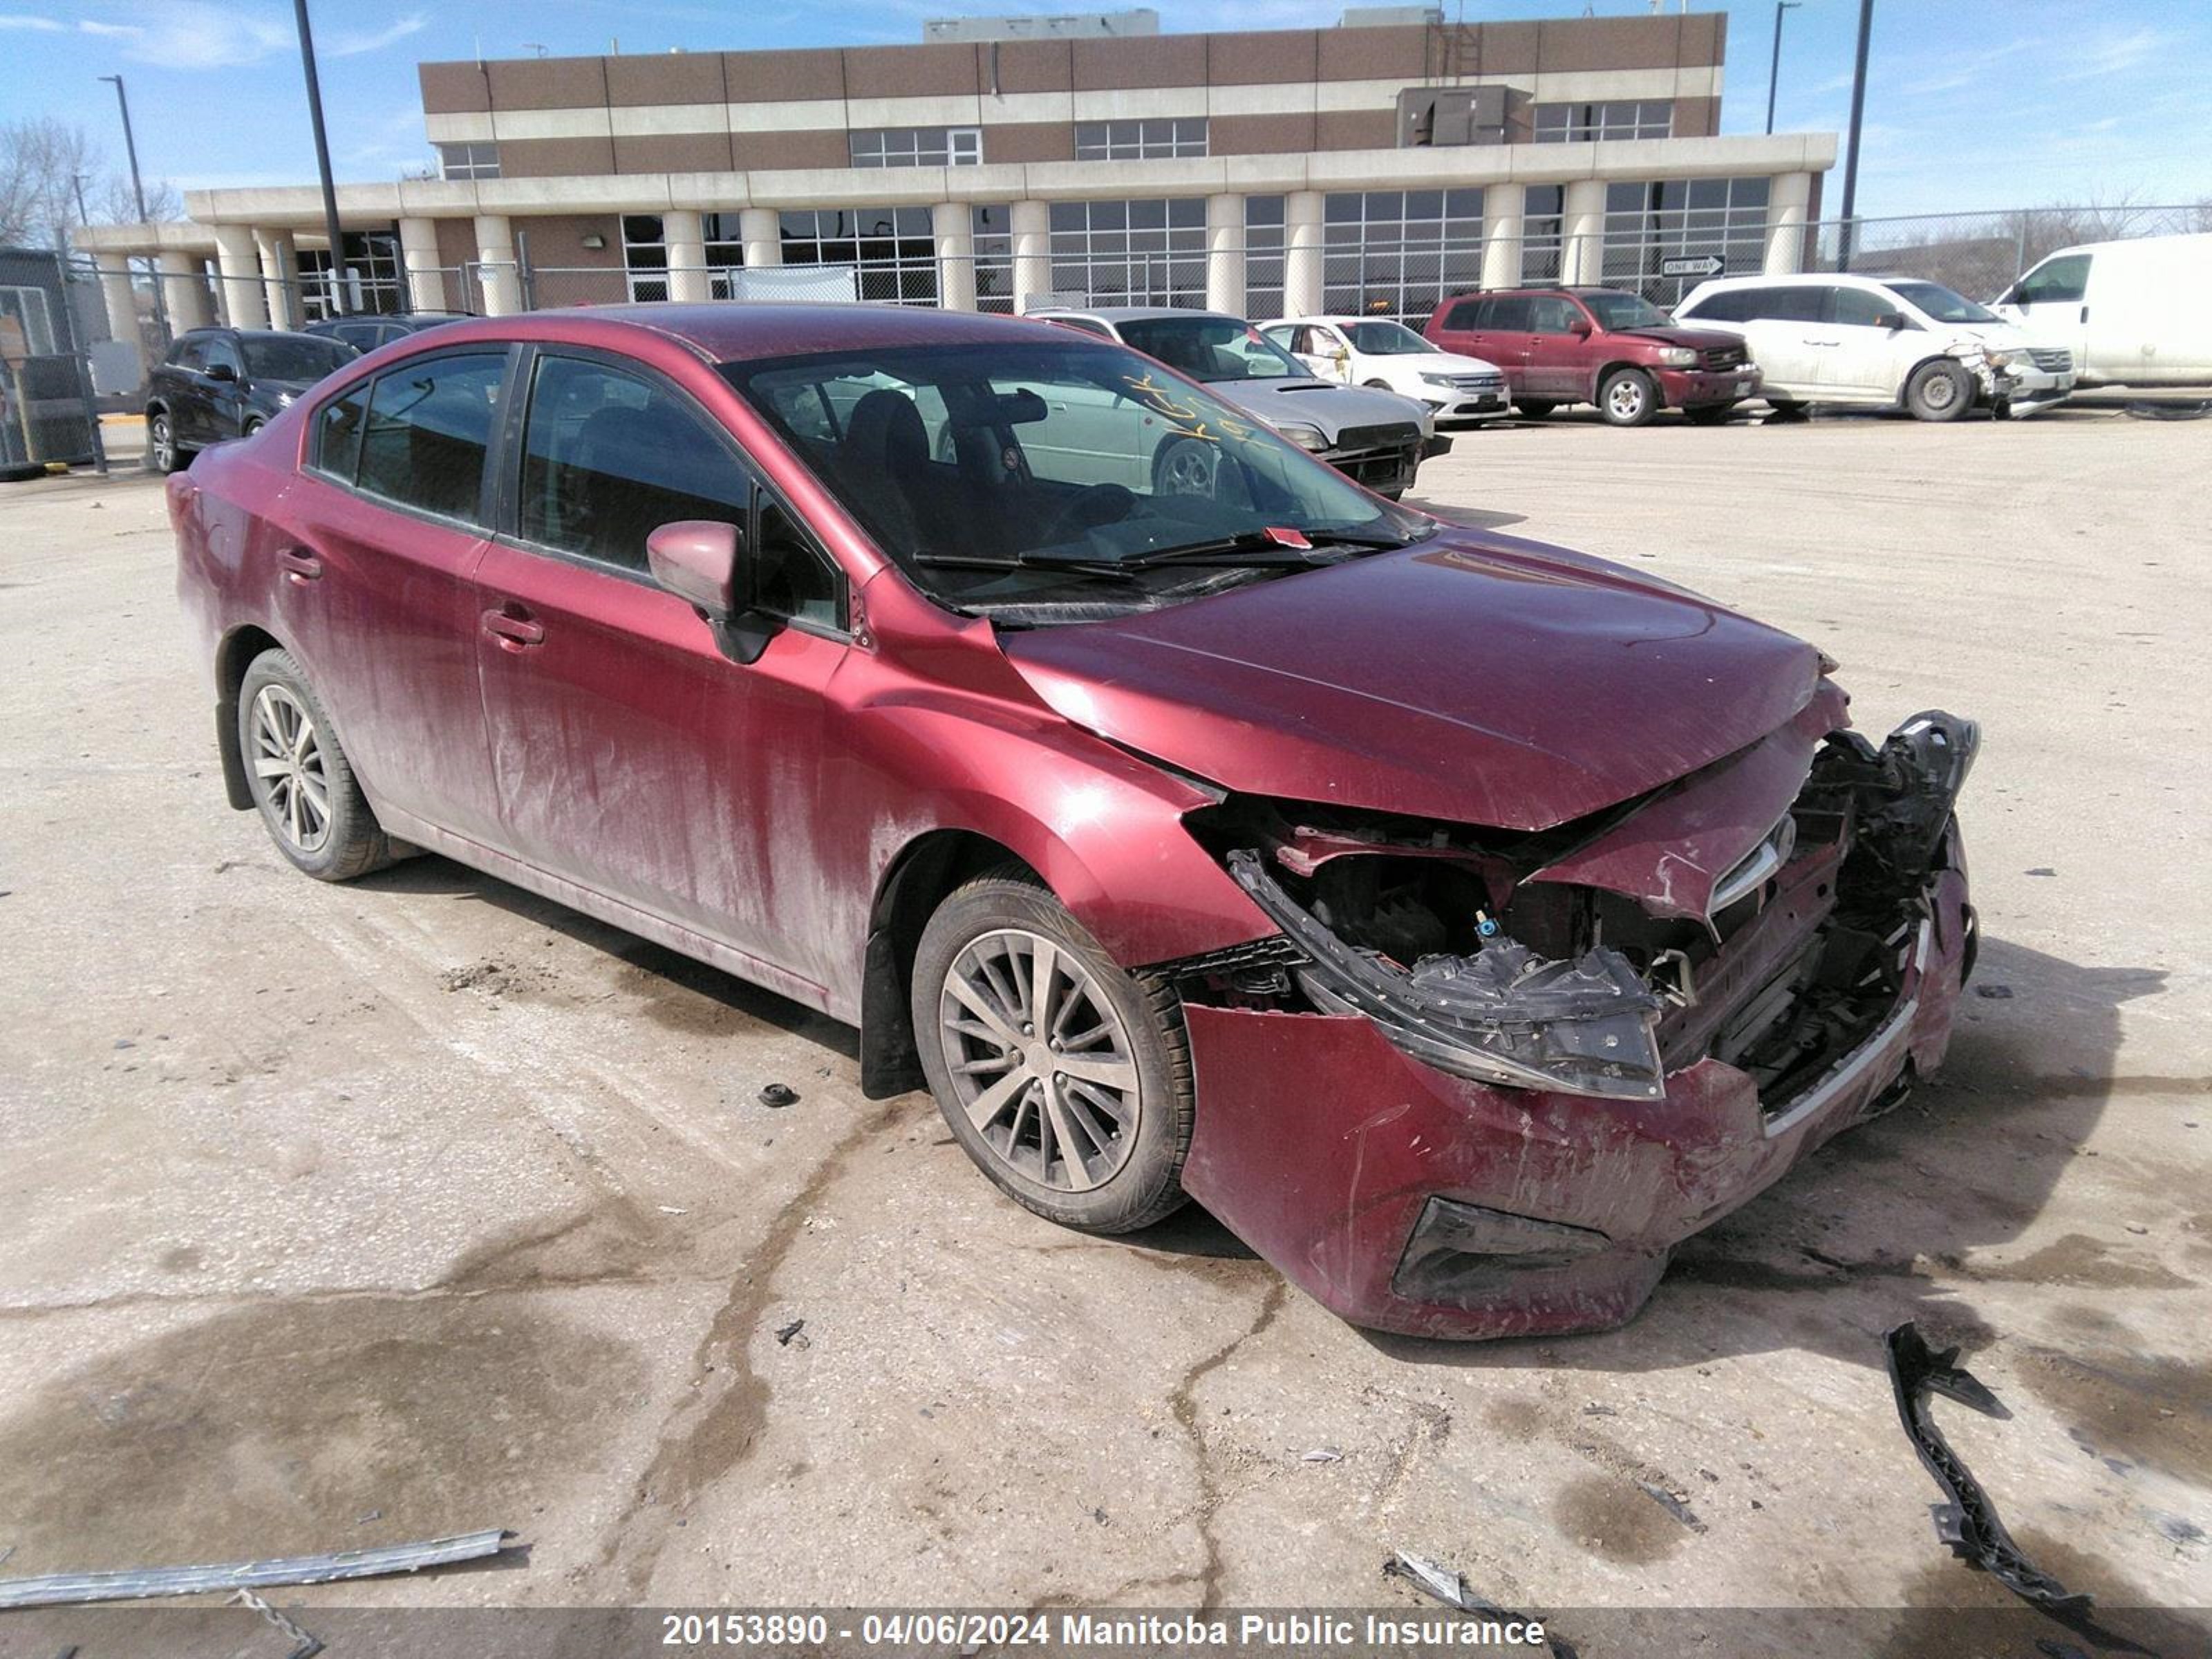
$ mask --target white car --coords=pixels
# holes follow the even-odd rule
[[[1496,366],[1481,359],[1447,352],[1401,324],[1384,318],[1314,317],[1276,320],[1261,325],[1265,338],[1290,353],[1318,377],[1397,392],[1427,405],[1437,425],[1463,425],[1498,418],[1510,411],[1504,374]]]
[[[2070,348],[2083,386],[2120,385],[2139,387],[2212,385],[2212,319],[2203,299],[2212,289],[2212,233],[2141,238],[2069,247],[2047,256],[2012,286],[1994,308],[2037,338]]]
[[[1763,396],[1777,410],[1790,411],[1808,404],[1902,407],[1924,421],[1958,419],[1977,406],[2023,412],[2054,404],[2071,393],[2077,378],[2071,353],[2061,347],[2033,343],[2022,330],[1939,283],[1917,278],[1832,273],[1714,279],[1700,283],[1674,311],[1678,322],[1741,335],[1764,373]]]

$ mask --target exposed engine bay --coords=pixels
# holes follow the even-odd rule
[[[1848,729],[1786,743],[1787,732],[1594,817],[1538,832],[1506,832],[1235,795],[1188,820],[1237,883],[1281,929],[1280,937],[1170,965],[1186,1000],[1220,1006],[1367,1017],[1401,1050],[1438,1069],[1487,1084],[1625,1100],[1661,1097],[1668,1073],[1714,1057],[1751,1076],[1768,1112],[1781,1110],[1871,1034],[1898,1005],[1929,917],[1928,884],[1944,863],[1953,805],[1979,744],[1973,722],[1934,711],[1910,720],[1878,748]]]

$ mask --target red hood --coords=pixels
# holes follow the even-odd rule
[[[1818,653],[1803,641],[1606,562],[1535,544],[1450,529],[1419,547],[1276,580],[1145,617],[1001,634],[1005,653],[1051,708],[1081,726],[1233,790],[1516,830],[1547,829],[1628,799],[1711,763],[1776,730],[1807,704],[1819,677]]]
[[[1686,326],[1657,325],[1654,326],[1608,331],[1612,335],[1648,339],[1662,343],[1691,348],[1703,352],[1723,349],[1741,347],[1744,343],[1742,337],[1718,331]]]

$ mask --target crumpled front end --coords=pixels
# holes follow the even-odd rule
[[[1877,749],[1843,726],[1843,697],[1824,690],[1781,732],[1650,794],[1556,830],[1511,835],[1234,796],[1190,821],[1279,935],[1167,968],[1181,985],[1196,1071],[1199,1121],[1184,1184],[1227,1225],[1312,1295],[1357,1324],[1413,1334],[1468,1338],[1599,1329],[1631,1317],[1657,1283],[1671,1246],[1757,1194],[1830,1134],[1886,1109],[1941,1060],[1972,950],[1973,924],[1954,803],[1978,743],[1973,723],[1937,713],[1915,717]]]

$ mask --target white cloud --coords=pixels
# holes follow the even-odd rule
[[[20,14],[0,14],[0,30],[10,30],[49,33],[65,32],[65,26],[56,20],[44,16]]]
[[[191,70],[244,66],[296,51],[295,23],[289,12],[264,4],[216,3],[216,0],[166,0],[159,8],[131,9],[128,21],[81,19],[76,26],[83,33],[118,41],[126,59],[167,69]],[[383,28],[368,32],[337,30],[317,40],[319,55],[327,58],[353,57],[380,51],[426,28],[428,17],[420,12],[406,14]],[[47,20],[27,19],[20,27],[40,27]]]
[[[340,58],[361,55],[380,51],[425,29],[428,20],[424,14],[414,13],[404,16],[382,30],[365,34],[338,33],[317,43],[319,56]]]

